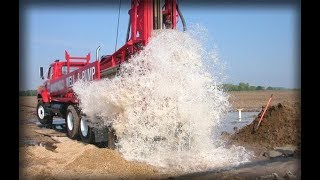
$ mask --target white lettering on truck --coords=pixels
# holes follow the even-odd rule
[[[95,67],[91,67],[91,68],[86,69],[81,72],[80,71],[77,75],[77,80],[79,80],[90,81],[94,79],[95,71]],[[72,86],[75,82],[75,74],[70,76],[69,75],[66,79],[67,85],[67,87],[72,87]]]

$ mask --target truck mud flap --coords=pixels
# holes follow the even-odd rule
[[[93,128],[93,129],[95,136],[95,142],[107,142],[108,140],[108,128],[106,127],[104,128]]]

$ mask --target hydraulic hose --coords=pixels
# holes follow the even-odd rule
[[[129,16],[128,26],[127,31],[126,38],[126,42],[128,42],[129,38],[130,30],[131,20],[131,16]]]
[[[185,20],[182,14],[178,5],[176,5],[177,10],[182,22],[183,26],[183,31],[186,31],[187,29]]]

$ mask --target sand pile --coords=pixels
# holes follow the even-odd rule
[[[63,142],[55,144],[57,148],[53,151],[48,150],[44,147],[38,146],[29,146],[20,148],[20,177],[24,179],[90,179],[123,178],[121,179],[152,177],[157,178],[166,176],[164,174],[160,174],[155,167],[142,163],[134,162],[130,162],[122,158],[119,152],[103,148],[98,148],[92,145],[70,140],[66,137],[62,137],[59,139],[64,139]]]
[[[290,145],[300,146],[300,118],[301,120],[300,111],[300,103],[290,103],[286,102],[284,103],[279,103],[275,106],[270,106],[267,111],[260,125],[258,130],[254,133],[253,132],[254,127],[258,122],[261,116],[263,111],[261,111],[257,118],[250,124],[241,129],[236,133],[232,135],[230,139],[234,142],[251,144],[260,145],[269,148],[291,144]]]

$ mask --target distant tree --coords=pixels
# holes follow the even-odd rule
[[[251,91],[255,90],[256,88],[256,86],[250,86],[249,89]]]
[[[37,90],[28,90],[24,91],[19,91],[19,96],[36,96],[37,94]]]
[[[273,87],[275,91],[276,90],[287,90],[289,88],[279,87]]]
[[[238,85],[228,84],[223,84],[220,86],[220,88],[221,86],[224,91],[246,91],[263,90],[284,90],[288,88],[278,87],[273,87],[269,86],[266,88],[263,86],[250,86],[249,83],[240,82]]]
[[[256,90],[264,90],[266,88],[262,86],[258,86],[257,85]]]
[[[234,85],[233,84],[231,90],[234,91],[239,91],[242,90],[238,87],[240,86]]]
[[[240,91],[245,91],[249,90],[249,83],[240,82],[238,88]]]

